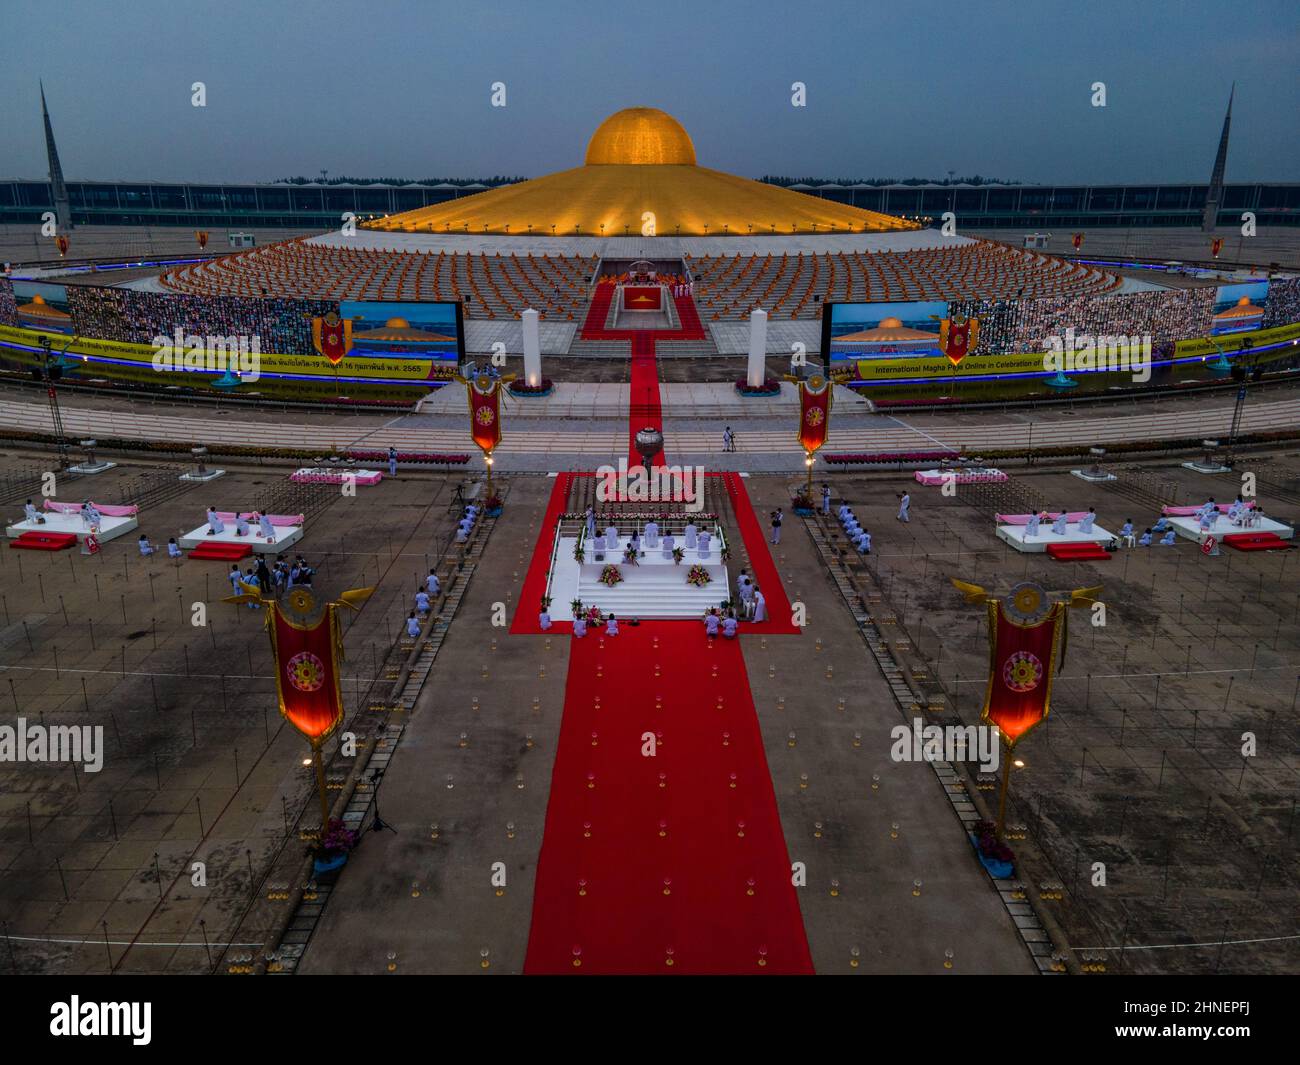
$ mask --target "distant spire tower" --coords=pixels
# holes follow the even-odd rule
[[[1235,81],[1230,94],[1212,174],[1207,192],[1202,222],[1202,232],[1213,233],[1216,227],[1222,197],[1231,122],[1232,105],[1235,94]]]
[[[42,81],[40,90],[49,173],[55,215],[59,233],[65,234],[73,229],[71,207],[44,94]]]

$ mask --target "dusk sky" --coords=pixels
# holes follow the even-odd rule
[[[581,164],[590,132],[611,112],[633,105],[657,106],[678,117],[693,138],[700,164],[747,176],[895,177],[979,174],[1035,182],[1196,182],[1208,180],[1230,84],[1237,80],[1228,181],[1300,179],[1300,7],[1292,0],[1046,3],[862,2],[585,2],[570,0],[428,2],[227,0],[223,2],[1,2],[5,26],[0,41],[0,90],[4,96],[0,177],[43,178],[46,172],[37,80],[43,77],[65,172],[70,180],[264,181],[298,174],[412,178],[545,173]],[[791,83],[807,83],[808,106],[791,107]],[[490,86],[506,83],[507,107],[490,107]],[[207,84],[207,107],[190,105],[194,81]],[[1107,107],[1091,106],[1092,85],[1106,84]]]

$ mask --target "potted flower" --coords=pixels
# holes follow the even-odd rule
[[[484,512],[486,517],[495,518],[500,517],[503,511],[504,502],[502,498],[494,492],[484,500],[483,506]]]
[[[574,560],[581,564],[585,561],[585,546],[581,538],[574,544],[573,554]]]
[[[583,613],[583,605],[580,598],[576,598],[571,601],[571,613],[575,619],[581,617]]]
[[[638,558],[638,553],[635,547],[630,545],[624,550],[623,560],[624,564],[639,565]]]
[[[358,838],[357,833],[347,828],[343,821],[336,819],[330,819],[327,828],[313,852],[313,872],[317,875],[338,869],[347,862],[349,853],[356,845]]]
[[[675,547],[672,552],[672,557],[675,564],[680,564],[684,559],[684,549],[681,547]]]
[[[813,515],[815,511],[815,504],[807,493],[802,491],[795,496],[792,502],[792,508],[796,516],[805,517],[809,517]]]
[[[1003,842],[997,839],[995,825],[988,821],[978,821],[969,837],[980,861],[990,876],[996,879],[1006,879],[1014,874],[1014,852]]]
[[[616,565],[608,564],[603,569],[599,578],[599,582],[608,587],[612,588],[623,581],[621,573]]]
[[[688,572],[687,583],[694,587],[703,587],[712,582],[712,578],[705,566],[696,564],[692,566]]]

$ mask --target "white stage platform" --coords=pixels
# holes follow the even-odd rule
[[[1224,513],[1219,513],[1217,519],[1208,532],[1221,541],[1224,536],[1235,533],[1251,533],[1272,532],[1280,539],[1292,539],[1294,535],[1294,528],[1267,517],[1262,517],[1253,525],[1235,525]],[[1207,533],[1201,530],[1198,517],[1192,516],[1167,516],[1166,519],[1179,537],[1190,540],[1198,544],[1203,542]]]
[[[1041,523],[1036,537],[1026,539],[1027,526],[1019,525],[997,525],[996,535],[1017,550],[1024,553],[1044,553],[1049,544],[1093,543],[1104,544],[1115,538],[1114,534],[1094,523],[1092,532],[1088,533],[1081,532],[1077,523],[1067,524],[1065,535],[1058,535],[1052,532],[1050,523]]]
[[[25,520],[5,527],[8,538],[16,538],[24,532],[39,532],[75,534],[79,542],[84,542],[89,530],[79,513],[66,514],[55,511],[46,511],[43,516],[47,519],[41,524]],[[101,516],[99,542],[103,543],[130,533],[138,528],[138,519],[133,516],[115,517]]]
[[[587,606],[594,604],[605,613],[613,612],[618,618],[700,619],[706,610],[735,595],[729,584],[727,568],[720,558],[719,538],[714,536],[709,559],[700,559],[696,550],[684,548],[684,558],[680,565],[662,557],[662,546],[652,549],[643,548],[643,555],[636,566],[624,564],[622,558],[628,542],[626,537],[620,539],[618,549],[606,551],[605,561],[596,561],[589,547],[581,565],[573,558],[577,537],[561,536],[547,593],[552,600],[550,611],[553,620],[569,620],[571,600],[578,598]],[[686,580],[690,567],[704,564],[713,580],[702,588],[689,585]],[[617,564],[625,580],[611,588],[599,583],[601,573],[607,564]]]
[[[249,546],[255,554],[280,555],[302,539],[303,526],[275,526],[276,538],[275,543],[269,543],[259,535],[256,523],[250,523],[250,533],[246,536],[236,536],[234,522],[226,522],[225,532],[215,535],[208,534],[209,527],[206,523],[178,538],[178,545],[184,550],[192,550],[205,541],[226,544],[239,544]]]

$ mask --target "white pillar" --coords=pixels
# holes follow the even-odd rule
[[[761,309],[756,309],[751,312],[750,325],[750,336],[748,352],[747,383],[751,388],[762,386],[766,378],[765,367],[767,326],[768,313]]]
[[[523,355],[525,384],[531,387],[539,387],[542,381],[540,343],[539,312],[530,308],[522,312]]]

